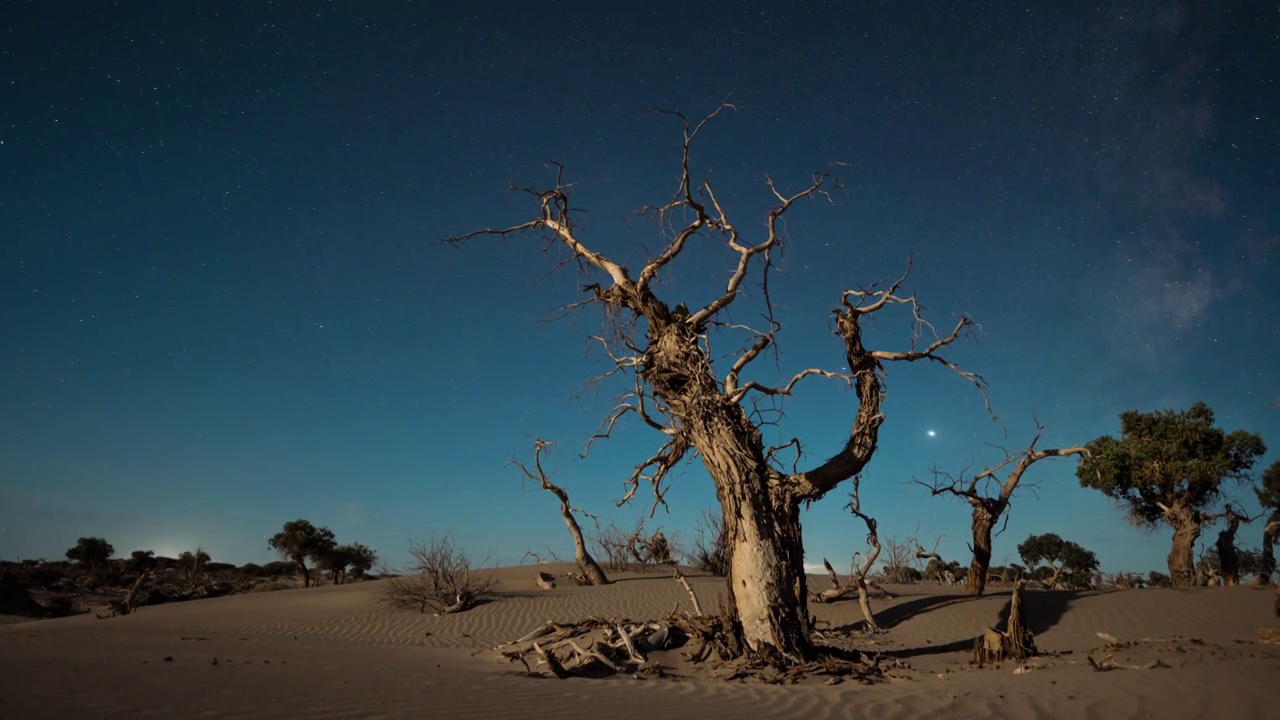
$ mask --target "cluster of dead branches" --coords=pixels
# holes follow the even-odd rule
[[[447,614],[469,610],[490,595],[497,585],[493,571],[474,568],[468,554],[456,548],[448,535],[441,538],[432,538],[427,543],[411,542],[410,554],[413,559],[408,574],[390,579],[381,601],[397,607],[409,608],[424,613],[432,610],[437,614]]]
[[[694,567],[720,577],[727,577],[729,569],[729,548],[728,537],[719,513],[709,509],[704,510],[696,525],[696,532],[691,563]]]
[[[612,572],[619,572],[632,569],[646,570],[655,565],[669,565],[674,563],[676,549],[674,543],[659,529],[651,534],[646,534],[644,526],[644,518],[640,518],[631,532],[626,532],[612,523],[607,526],[597,524],[597,531],[590,539],[604,558],[605,566]]]

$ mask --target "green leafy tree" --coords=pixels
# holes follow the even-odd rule
[[[1079,585],[1089,574],[1098,569],[1099,563],[1094,553],[1074,542],[1065,540],[1053,532],[1040,535],[1030,535],[1017,549],[1020,557],[1029,567],[1036,568],[1043,562],[1049,571],[1048,576],[1044,581],[1048,588],[1054,588],[1064,576],[1074,585]]]
[[[1200,401],[1185,411],[1164,410],[1144,413],[1133,410],[1121,413],[1121,437],[1101,436],[1086,445],[1088,452],[1076,472],[1082,486],[1098,490],[1119,502],[1136,524],[1151,529],[1163,523],[1173,528],[1172,547],[1168,557],[1168,567],[1174,586],[1192,586],[1196,581],[1193,548],[1205,524],[1218,519],[1212,512],[1222,495],[1221,486],[1227,479],[1246,483],[1256,458],[1266,452],[1260,436],[1240,430],[1228,433],[1214,426],[1214,412]]]
[[[115,552],[114,547],[102,537],[81,537],[75,546],[67,550],[65,555],[67,559],[81,563],[87,571],[92,572],[105,565]]]
[[[154,569],[158,563],[153,550],[136,550],[131,553],[130,557],[126,562],[127,569],[132,572],[139,573]]]
[[[1264,583],[1270,583],[1276,568],[1276,562],[1274,548],[1280,536],[1280,460],[1277,460],[1263,472],[1261,484],[1254,490],[1264,512],[1271,511],[1264,525],[1263,542],[1261,552],[1262,565],[1258,574]]]
[[[335,546],[316,558],[316,568],[329,574],[330,580],[335,585],[342,584],[349,564],[349,557],[345,546]]]
[[[327,528],[314,526],[309,520],[299,519],[285,523],[281,531],[270,538],[268,542],[269,546],[294,563],[303,577],[305,587],[309,587],[312,583],[309,569],[306,564],[307,560],[317,561],[333,550],[336,544],[334,533]]]
[[[376,551],[359,543],[343,546],[349,565],[349,569],[353,577],[360,580],[370,571],[377,562],[378,558]]]

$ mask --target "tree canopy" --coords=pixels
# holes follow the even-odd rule
[[[1074,542],[1065,540],[1055,533],[1047,533],[1040,535],[1030,535],[1017,549],[1020,557],[1032,570],[1042,562],[1053,568],[1053,573],[1048,583],[1051,588],[1064,573],[1069,577],[1090,573],[1100,566],[1095,554]]]
[[[304,585],[310,585],[310,574],[305,560],[318,560],[328,555],[336,546],[335,534],[327,528],[314,526],[309,520],[299,519],[285,523],[281,531],[272,536],[268,542],[269,547],[276,550],[283,556],[293,561],[304,576]]]
[[[1277,460],[1262,473],[1260,484],[1255,488],[1255,493],[1260,504],[1265,511],[1280,512],[1280,460]]]
[[[1214,413],[1204,402],[1197,402],[1187,411],[1164,410],[1145,413],[1134,410],[1121,413],[1121,437],[1102,436],[1086,444],[1089,454],[1076,470],[1081,486],[1101,491],[1125,507],[1132,519],[1140,525],[1153,526],[1168,518],[1173,507],[1199,512],[1209,508],[1221,497],[1224,480],[1247,481],[1256,458],[1267,451],[1261,437],[1243,430],[1228,433],[1214,426]]]
[[[81,537],[75,546],[66,551],[65,556],[70,560],[82,563],[86,569],[92,570],[106,563],[115,553],[115,548],[102,537]]]

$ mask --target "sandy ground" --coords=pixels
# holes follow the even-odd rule
[[[1027,591],[1029,621],[1040,648],[1055,654],[1029,662],[1030,671],[1015,674],[1016,664],[973,669],[967,665],[973,638],[996,619],[1009,600],[1005,590],[972,600],[947,587],[909,586],[891,588],[901,596],[874,604],[885,633],[860,639],[860,646],[899,657],[911,666],[903,678],[869,686],[860,684],[775,686],[718,681],[682,664],[673,650],[662,660],[687,677],[665,680],[618,677],[601,680],[529,678],[521,666],[498,661],[495,646],[523,635],[549,620],[570,621],[588,617],[664,618],[676,605],[689,610],[687,594],[665,573],[623,576],[606,588],[533,589],[533,567],[500,569],[500,597],[463,614],[438,617],[391,609],[377,602],[382,582],[227,597],[146,608],[128,617],[100,620],[90,616],[0,625],[0,718],[277,718],[378,718],[557,717],[674,718],[743,713],[750,717],[868,717],[1167,718],[1272,716],[1280,700],[1280,646],[1256,643],[1259,627],[1277,627],[1271,590],[1237,588],[1079,593]],[[1128,641],[1150,639],[1115,654],[1117,661],[1138,665],[1159,658],[1168,668],[1096,672],[1086,665],[1085,652],[1102,647],[1098,630]],[[812,606],[822,630],[854,628],[860,618],[856,601]],[[704,606],[715,607],[722,579],[693,577]]]

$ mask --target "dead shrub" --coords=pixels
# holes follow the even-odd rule
[[[717,576],[723,577],[728,575],[729,548],[728,541],[720,515],[712,510],[704,510],[696,525],[696,536],[691,560],[694,567]]]
[[[433,538],[425,543],[415,541],[410,544],[411,563],[406,575],[391,578],[381,600],[394,606],[408,608],[424,613],[430,610],[438,614],[460,612],[472,608],[492,592],[497,585],[493,570],[473,568],[469,555],[455,547],[451,538],[447,535],[441,538]]]

